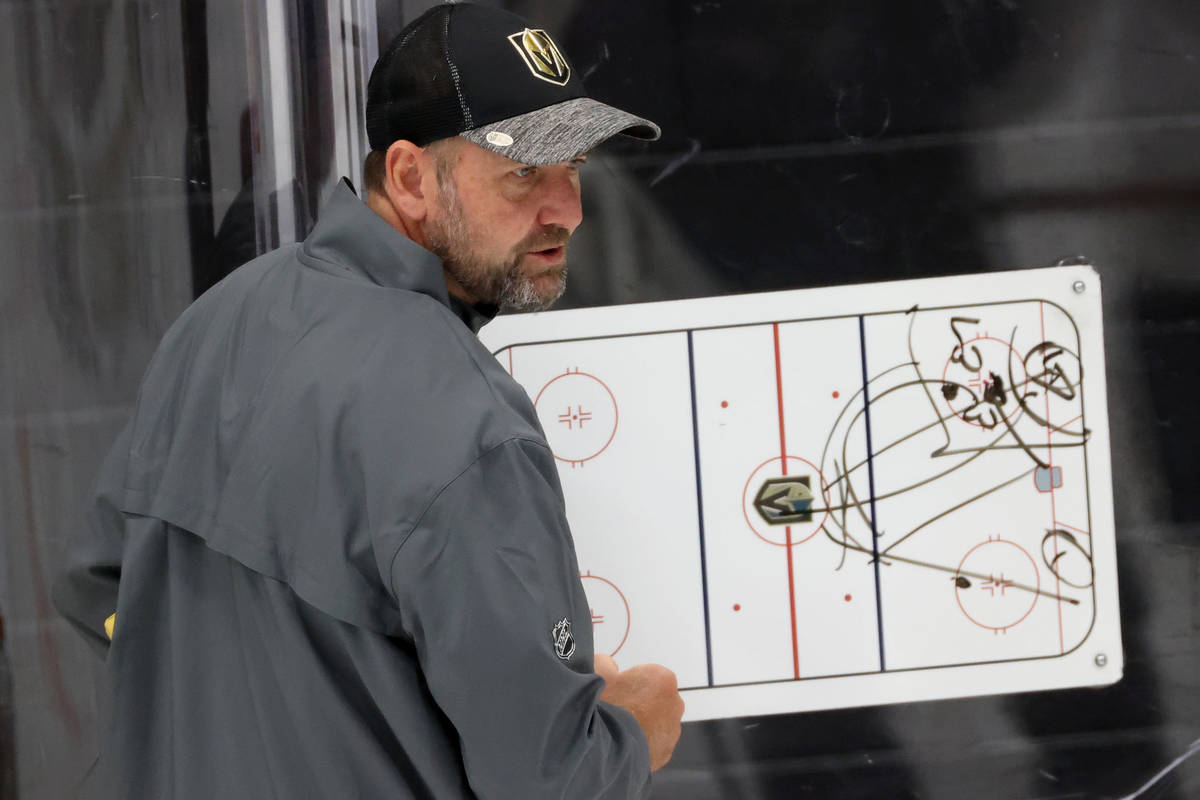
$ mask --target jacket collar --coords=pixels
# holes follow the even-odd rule
[[[482,305],[474,307],[448,295],[442,261],[435,255],[397,231],[359,199],[349,181],[343,177],[321,211],[317,223],[302,245],[302,252],[312,260],[312,267],[343,277],[367,281],[385,287],[410,290],[428,295],[449,308],[475,333],[495,316],[496,309]]]
[[[470,328],[473,333],[477,333],[480,329],[497,316],[498,310],[495,306],[480,303],[473,306],[469,305],[464,301],[451,295],[449,299],[452,311]]]

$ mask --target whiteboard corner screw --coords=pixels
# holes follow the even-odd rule
[[[1094,661],[1097,667],[1101,667],[1102,668],[1106,666],[1108,661],[1107,657],[1104,653],[1100,653],[1095,656]]]
[[[1082,280],[1078,280],[1073,283],[1072,288],[1076,294],[1083,294],[1087,288],[1085,284]]]

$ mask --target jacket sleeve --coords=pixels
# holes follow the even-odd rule
[[[458,732],[469,784],[480,798],[634,798],[650,792],[649,752],[645,736],[629,711],[596,700],[604,681],[594,674],[590,611],[582,587],[552,456],[543,444],[514,438],[492,449],[441,490],[393,558],[389,579],[433,696]]]
[[[54,585],[52,595],[56,608],[84,637],[88,643],[102,658],[107,656],[110,640],[105,628],[105,621],[116,612],[124,536],[124,518],[118,506],[123,486],[131,426],[127,424],[105,460],[86,509],[83,527],[68,539],[62,570]]]

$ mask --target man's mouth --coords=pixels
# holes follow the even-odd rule
[[[551,225],[543,227],[524,241],[518,246],[533,263],[544,269],[565,264],[567,246],[571,232],[564,227]]]
[[[565,260],[566,246],[557,246],[553,247],[530,251],[528,255],[532,256],[536,263],[547,265],[556,264]]]

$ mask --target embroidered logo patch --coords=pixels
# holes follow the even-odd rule
[[[570,77],[571,70],[560,50],[545,30],[526,29],[507,37],[535,77],[560,86],[566,85]]]
[[[571,623],[567,618],[563,618],[555,624],[552,630],[552,636],[554,641],[556,653],[560,659],[567,660],[572,656],[575,651],[575,641],[571,631]]]

